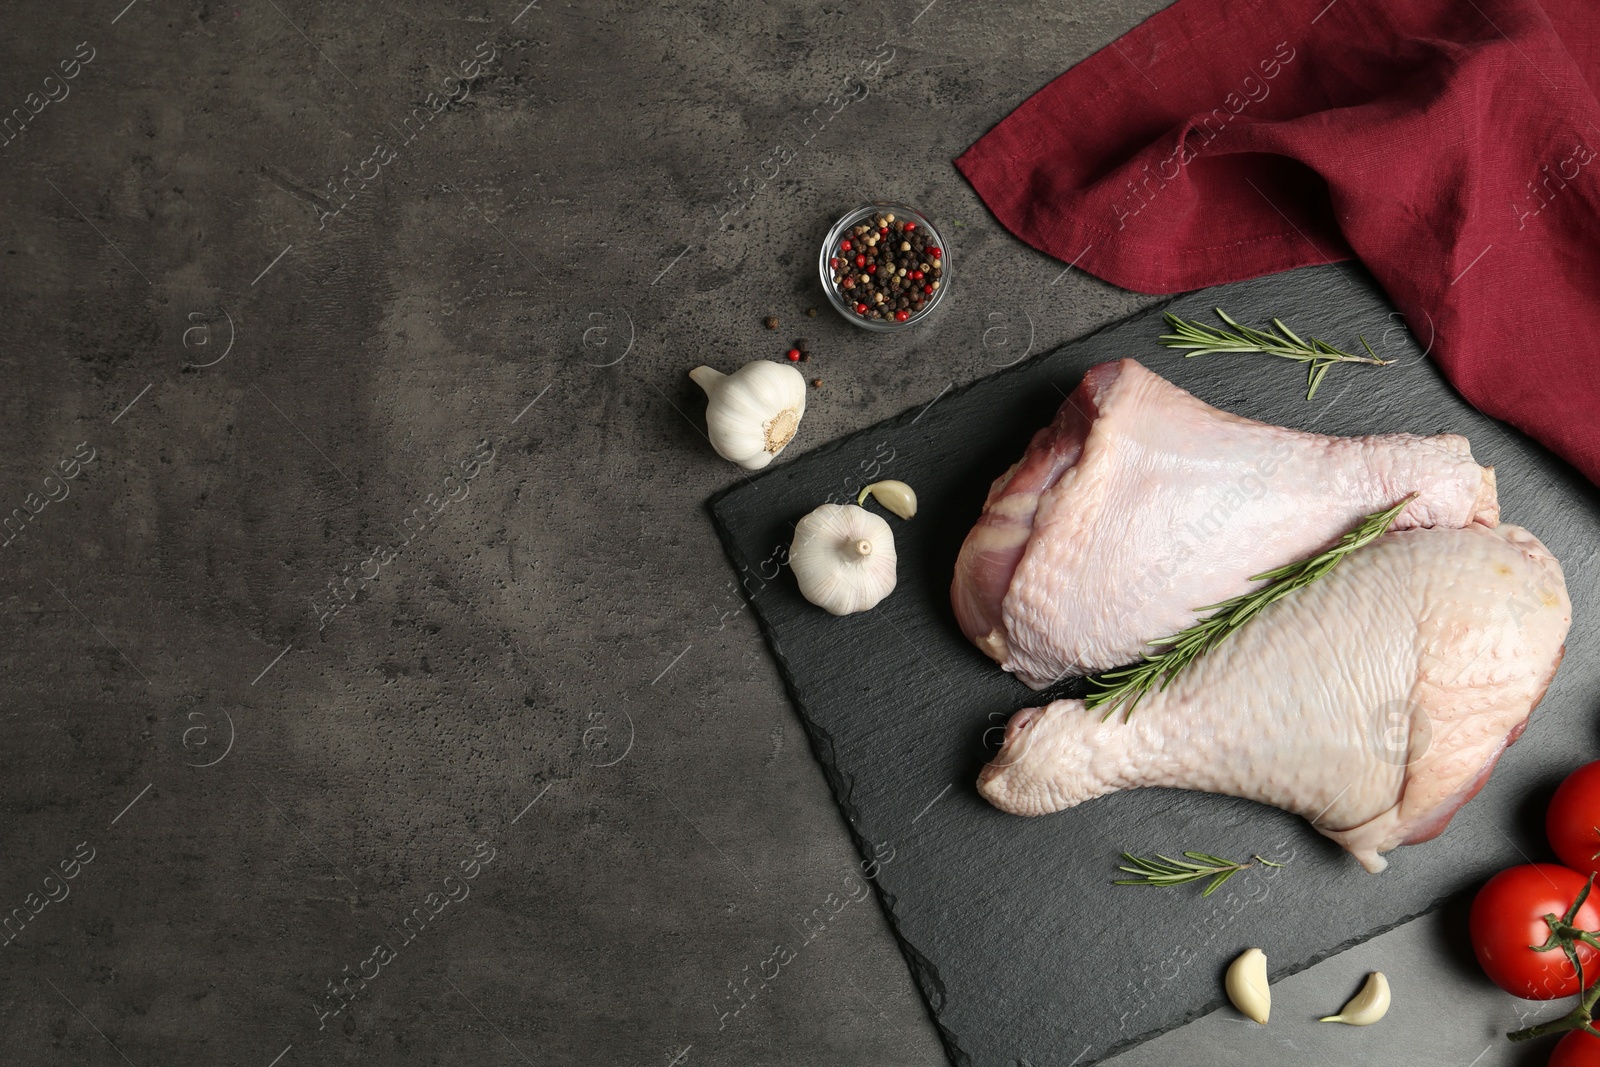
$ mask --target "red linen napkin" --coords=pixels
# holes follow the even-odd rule
[[[1002,224],[1032,246],[1123,287],[1152,293],[1193,289],[1356,255],[1377,278],[1454,385],[1476,408],[1520,427],[1600,483],[1600,108],[1600,12],[1590,0],[1181,0],[1045,86],[955,162]]]

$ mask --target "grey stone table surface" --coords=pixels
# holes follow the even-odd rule
[[[1159,8],[1159,2],[1016,4],[955,0],[784,5],[260,0],[31,0],[6,5],[0,51],[4,359],[3,738],[0,748],[0,1062],[7,1064],[934,1064],[944,1055],[877,904],[851,904],[771,978],[775,950],[858,861],[714,535],[703,501],[740,475],[709,452],[689,367],[771,357],[807,337],[814,388],[797,451],[868,425],[1149,304],[1024,248],[991,220],[948,161],[1032,91]],[[1489,988],[1459,947],[1460,916],[1448,911],[1404,926],[1281,983],[1278,1021],[1264,1031],[1221,1011],[1123,1055],[1118,1064],[1517,1064],[1498,1032],[1536,1013]],[[813,275],[816,244],[832,215],[869,197],[912,201],[946,225],[956,274],[939,320],[901,339],[868,338],[827,312]],[[1358,1035],[1306,1021],[1338,1005],[1372,967],[1394,978],[1393,1020]],[[734,996],[752,974],[769,976],[753,1000]]]

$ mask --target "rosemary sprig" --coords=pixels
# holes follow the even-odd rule
[[[1251,577],[1251,581],[1267,582],[1262,588],[1198,610],[1209,614],[1181,633],[1149,643],[1158,650],[1136,664],[1103,672],[1088,678],[1089,693],[1084,702],[1088,710],[1106,709],[1101,721],[1108,719],[1125,704],[1124,722],[1128,720],[1144,695],[1153,689],[1165,689],[1175,676],[1202,655],[1218,645],[1271,604],[1316,581],[1334,569],[1347,555],[1379,538],[1417,494],[1413,493],[1388,509],[1367,516],[1352,530],[1343,535],[1332,547],[1315,556]]]
[[[1130,866],[1120,866],[1118,870],[1137,876],[1132,878],[1114,880],[1115,885],[1146,885],[1165,888],[1210,878],[1210,882],[1202,893],[1202,898],[1209,896],[1237,872],[1256,865],[1248,862],[1236,862],[1194,851],[1184,851],[1185,860],[1178,860],[1162,855],[1149,859],[1123,852],[1122,857]],[[1251,858],[1265,866],[1277,868],[1285,865],[1266,860],[1257,854]]]
[[[1357,336],[1368,355],[1346,352],[1316,338],[1304,341],[1278,319],[1271,320],[1277,333],[1256,330],[1239,324],[1220,308],[1215,308],[1216,315],[1233,330],[1219,330],[1166,313],[1164,318],[1174,332],[1160,336],[1160,341],[1168,347],[1185,350],[1185,358],[1216,353],[1264,353],[1308,364],[1307,399],[1311,401],[1330,367],[1341,362],[1363,363],[1378,366],[1389,365],[1396,361],[1379,358],[1362,336]]]

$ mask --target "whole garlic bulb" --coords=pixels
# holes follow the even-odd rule
[[[749,470],[765,467],[794,437],[805,408],[806,382],[795,368],[759,359],[728,375],[703,365],[692,370],[689,377],[708,394],[707,425],[710,442],[717,454]]]
[[[893,533],[885,520],[856,505],[823,504],[799,520],[788,558],[804,599],[838,616],[871,609],[892,591],[896,584],[896,555]]]

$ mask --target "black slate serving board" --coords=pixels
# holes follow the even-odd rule
[[[1468,408],[1425,357],[1431,326],[1407,326],[1359,266],[1338,265],[1301,270],[1184,296],[893,419],[790,460],[712,499],[711,510],[863,857],[893,855],[876,876],[881,899],[954,1062],[987,1067],[1088,1065],[1222,1005],[1221,971],[1243,947],[1261,947],[1278,979],[1418,915],[1504,866],[1545,855],[1539,801],[1569,768],[1596,753],[1600,671],[1594,588],[1600,544],[1600,494],[1573,470],[1519,433]],[[1497,466],[1504,519],[1531,528],[1564,563],[1575,616],[1564,664],[1528,730],[1440,839],[1392,852],[1390,870],[1375,877],[1296,817],[1252,803],[1206,794],[1148,788],[1115,795],[1054,815],[1028,820],[995,811],[974,791],[975,776],[990,750],[984,733],[1038,698],[966,643],[948,606],[953,561],[993,478],[1014,461],[1092,364],[1129,355],[1220,409],[1279,424],[1333,434],[1458,432],[1470,437],[1478,461]],[[793,521],[825,499],[844,502],[875,477],[897,477],[916,487],[922,511],[909,523],[892,518],[899,555],[899,588],[871,613],[837,619],[804,602],[774,549],[790,541]],[[1282,316],[1298,333],[1351,343],[1358,331],[1401,363],[1387,368],[1336,366],[1310,403],[1300,367],[1261,356],[1183,357],[1156,344],[1163,310],[1209,321],[1216,305],[1248,324]],[[1288,861],[1283,870],[1248,869],[1206,901],[1194,887],[1165,890],[1111,886],[1120,851],[1172,854],[1184,849]]]

